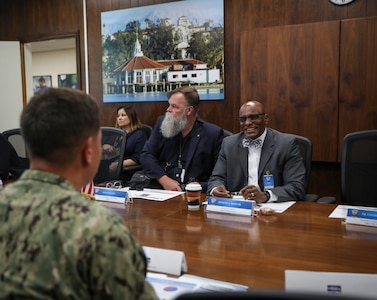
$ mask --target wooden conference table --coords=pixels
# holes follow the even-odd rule
[[[188,212],[185,196],[179,196],[163,202],[135,199],[133,203],[125,205],[101,202],[106,206],[121,214],[137,239],[145,246],[184,251],[186,257],[189,274],[246,285],[253,289],[284,289],[284,271],[288,269],[293,270],[302,270],[334,272],[377,273],[377,228],[343,224],[341,219],[327,218],[337,205],[313,203],[298,202],[283,213],[270,216],[244,217],[205,212],[202,206],[200,211]]]

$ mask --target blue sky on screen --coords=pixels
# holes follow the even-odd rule
[[[196,25],[201,25],[208,20],[212,20],[214,26],[224,26],[223,0],[184,0],[186,1],[169,2],[169,3],[132,8],[105,12],[101,13],[101,21],[102,35],[107,35],[125,29],[126,24],[132,21],[139,21],[141,25],[141,29],[144,29],[146,25],[144,20],[148,18],[155,22],[158,18],[171,18],[175,25],[179,17],[183,16],[187,16],[190,22],[192,22]]]

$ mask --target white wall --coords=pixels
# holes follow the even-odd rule
[[[0,116],[0,132],[19,127],[19,118],[23,107],[22,88],[21,62],[20,53],[20,42],[0,42]]]
[[[32,56],[31,45],[29,44],[24,44],[24,54],[25,70],[26,86],[26,97],[27,101],[33,94],[33,84],[32,77],[33,79],[32,60]]]
[[[65,74],[76,74],[76,49],[68,49],[64,50],[43,52],[33,52],[32,56],[32,60],[33,76],[50,75],[52,76],[52,87],[58,87],[58,75]]]
[[[0,42],[0,132],[10,129],[19,127],[19,118],[23,108],[23,103],[21,63],[20,42]],[[65,74],[76,74],[76,49],[68,49],[56,51],[40,52],[35,52],[31,53],[30,47],[25,46],[25,60],[26,96],[28,101],[33,96],[33,76],[44,75],[52,75],[52,87],[58,87],[58,75]]]

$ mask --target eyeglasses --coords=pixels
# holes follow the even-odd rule
[[[252,121],[255,121],[259,119],[260,117],[265,115],[265,113],[261,114],[253,114],[246,116],[241,116],[239,117],[239,121],[242,123],[246,122],[247,118],[248,119]]]

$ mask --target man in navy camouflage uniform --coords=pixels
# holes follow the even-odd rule
[[[80,194],[80,188],[92,179],[98,167],[101,155],[101,136],[98,105],[91,97],[78,90],[50,88],[34,96],[23,111],[21,118],[21,127],[31,161],[31,168],[23,173],[21,178],[0,192],[0,299],[157,299],[155,292],[145,278],[146,270],[146,260],[141,245],[133,238],[129,229],[119,215],[95,202],[89,201]]]

